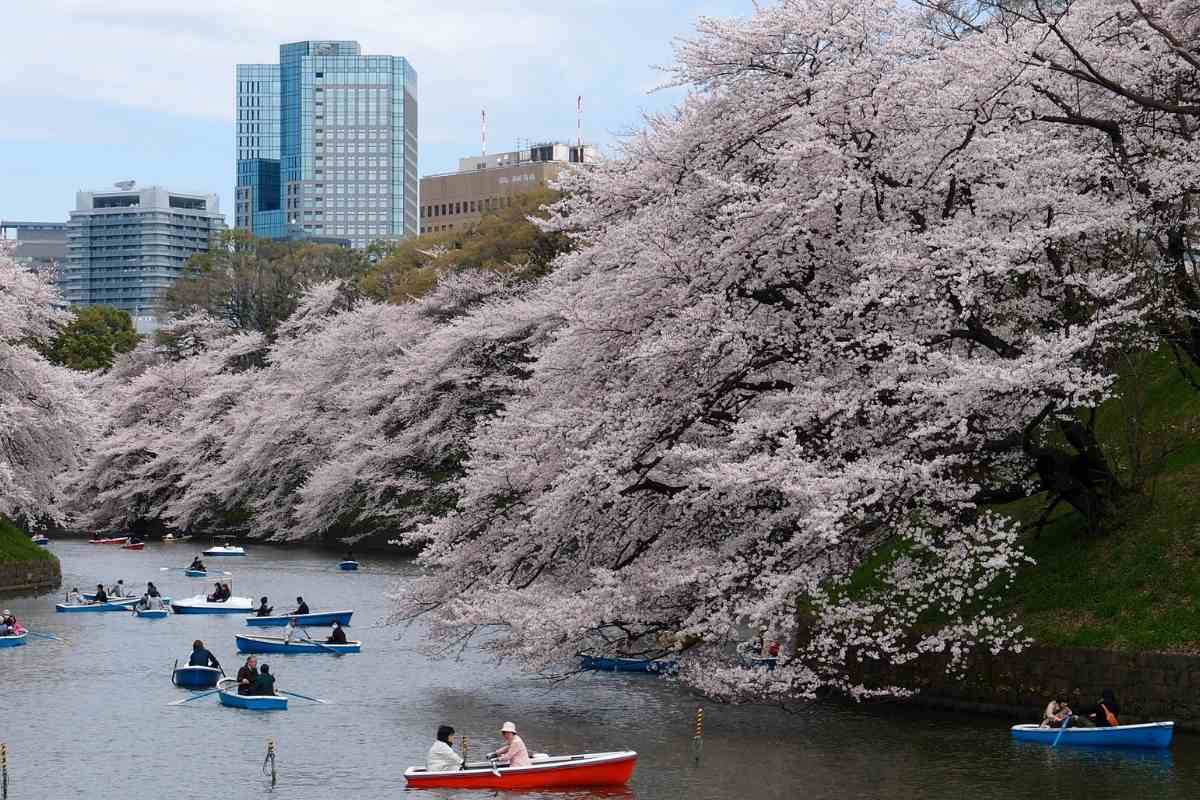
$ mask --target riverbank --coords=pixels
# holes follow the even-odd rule
[[[57,558],[42,547],[32,543],[31,538],[5,518],[0,517],[0,594],[24,592],[37,592],[55,589],[62,585],[61,567]]]

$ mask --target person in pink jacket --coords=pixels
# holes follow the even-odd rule
[[[501,732],[507,744],[487,756],[490,758],[504,758],[510,767],[521,767],[530,766],[532,762],[526,746],[521,737],[517,734],[515,724],[509,720],[502,724]]]

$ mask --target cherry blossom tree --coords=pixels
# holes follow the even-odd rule
[[[88,436],[89,407],[82,390],[79,375],[64,367],[51,365],[30,343],[51,338],[60,326],[70,321],[72,315],[62,310],[58,293],[46,280],[15,262],[8,244],[0,241],[0,516],[62,519],[62,497],[55,482],[62,471],[73,468],[80,460],[81,448]]]
[[[1133,268],[1155,226],[1135,215],[1141,201],[1085,127],[1040,121],[1025,111],[1033,94],[1022,78],[1030,69],[1022,22],[955,39],[935,35],[918,12],[889,3],[787,0],[743,22],[703,21],[697,39],[679,45],[675,81],[692,92],[676,113],[651,119],[619,160],[567,179],[555,226],[580,237],[581,249],[562,258],[540,294],[564,320],[502,411],[475,430],[455,511],[422,529],[430,575],[399,594],[398,618],[428,617],[435,646],[455,647],[477,633],[487,648],[539,668],[562,668],[581,647],[655,655],[681,653],[685,680],[730,698],[787,699],[833,689],[860,696],[903,689],[859,681],[856,664],[902,664],[928,653],[944,654],[955,669],[975,650],[1021,647],[1021,632],[994,604],[1024,558],[1017,525],[987,505],[1049,489],[1099,521],[1119,490],[1087,422],[1087,411],[1109,395],[1111,350],[1139,334],[1146,300]],[[731,645],[761,628],[790,642],[779,668],[769,672],[737,665]]]

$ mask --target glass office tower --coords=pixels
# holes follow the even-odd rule
[[[237,183],[234,224],[257,235],[277,239],[347,240],[357,248],[377,239],[396,239],[418,233],[417,122],[417,75],[406,59],[398,56],[362,56],[357,41],[306,41],[281,45],[279,65],[238,65],[237,70]]]

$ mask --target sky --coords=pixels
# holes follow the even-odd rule
[[[277,63],[280,43],[313,39],[359,40],[364,54],[405,55],[419,74],[419,173],[423,175],[455,170],[458,158],[480,152],[480,109],[487,107],[489,153],[515,149],[518,139],[574,141],[576,96],[584,95],[583,136],[611,155],[620,135],[641,127],[643,114],[669,108],[682,97],[682,89],[654,91],[667,78],[659,67],[672,63],[672,40],[693,35],[698,16],[743,17],[752,13],[751,0],[561,0],[557,4],[532,0],[448,0],[203,0],[15,0],[4,9],[6,68],[0,71],[0,219],[66,221],[77,189],[103,189],[122,179],[220,195],[221,208],[231,220],[234,175],[234,106],[236,63]]]

